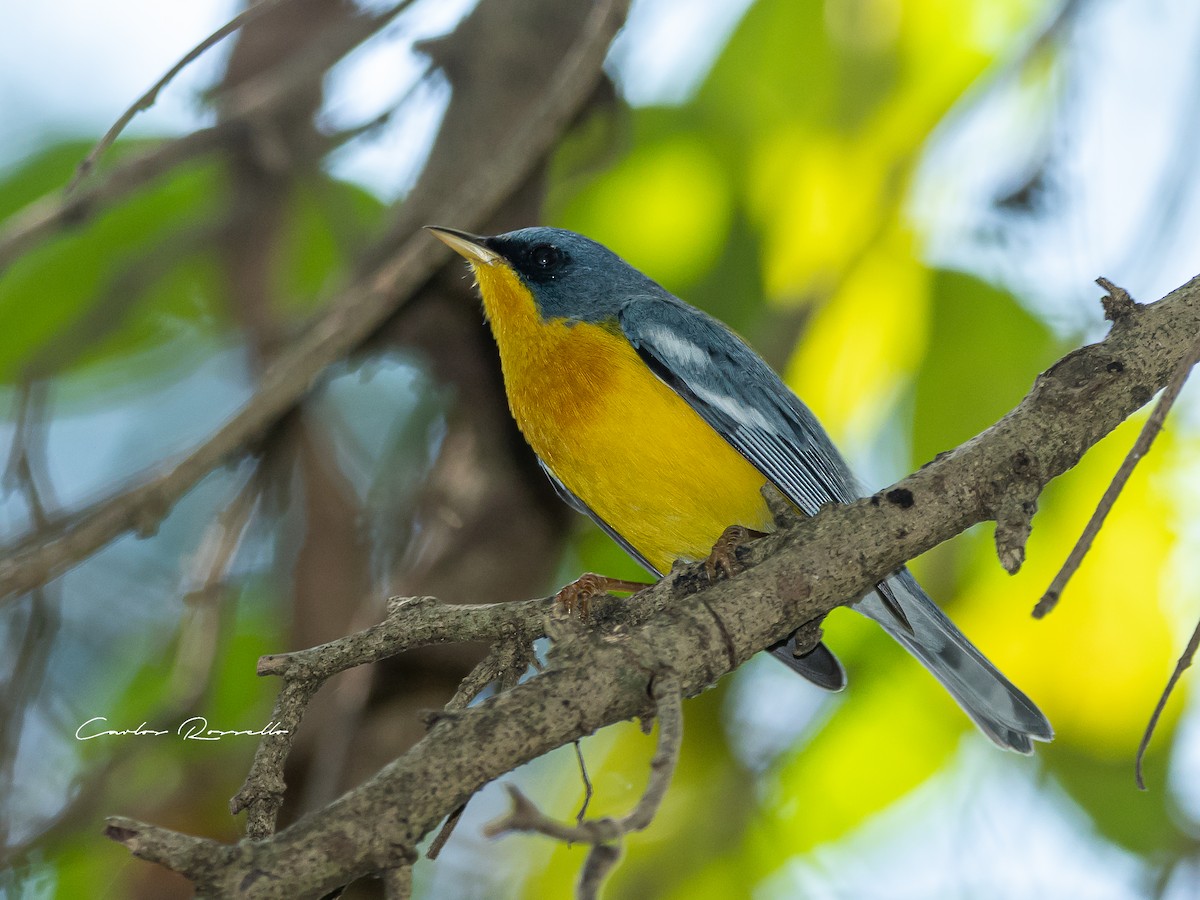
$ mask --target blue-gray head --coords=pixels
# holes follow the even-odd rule
[[[634,296],[664,292],[662,288],[601,244],[574,232],[548,227],[531,227],[487,237],[430,225],[434,234],[469,260],[486,265],[503,260],[516,274],[532,295],[543,318],[587,322],[600,322],[614,318],[625,301]]]

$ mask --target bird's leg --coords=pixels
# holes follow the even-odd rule
[[[613,591],[618,591],[634,593],[650,586],[645,583],[613,578],[592,573],[585,573],[576,580],[560,589],[554,599],[567,613],[574,613],[584,620],[588,619],[588,607],[591,599]]]
[[[753,530],[740,525],[731,525],[725,529],[713,546],[711,551],[704,563],[706,573],[710,582],[715,582],[721,574],[730,579],[746,568],[736,555],[739,546],[757,538],[765,537],[765,533]]]

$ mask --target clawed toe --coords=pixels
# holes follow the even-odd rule
[[[710,582],[716,581],[720,575],[731,579],[744,570],[745,566],[737,556],[737,551],[740,546],[765,535],[740,525],[732,525],[725,529],[713,546],[711,551],[704,563],[706,573]]]
[[[613,591],[634,592],[639,591],[648,586],[644,583],[612,578],[592,573],[585,573],[573,582],[561,588],[555,597],[555,601],[566,613],[576,615],[583,620],[588,620],[590,602],[597,597]]]

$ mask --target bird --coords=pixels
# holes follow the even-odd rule
[[[867,494],[817,419],[761,357],[723,323],[678,298],[598,242],[571,231],[537,225],[487,237],[437,225],[426,228],[469,262],[498,351],[509,410],[561,498],[591,519],[647,570],[660,578],[676,563],[729,558],[730,545],[776,529],[763,487],[772,484],[800,513],[811,516],[828,503],[849,503]],[[959,631],[903,566],[851,606],[877,623],[932,673],[982,732],[1000,747],[1028,755],[1034,741],[1051,741],[1054,731],[1043,713]],[[822,642],[804,656],[795,652],[795,635],[771,649],[776,657],[822,688],[840,691],[847,681],[841,664]],[[583,590],[632,590],[636,585],[592,575]]]

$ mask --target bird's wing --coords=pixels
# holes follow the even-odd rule
[[[668,296],[630,299],[620,314],[620,326],[645,363],[723,437],[809,516],[827,502],[848,502],[864,494],[846,464],[812,414],[761,359],[720,323]],[[878,584],[855,608],[879,623],[937,677],[988,736],[998,744],[1028,754],[1034,740],[1050,740],[1054,731],[1037,707],[997,671],[939,609],[903,567]],[[776,653],[787,662],[786,649],[776,648]]]
[[[812,516],[827,502],[848,503],[864,494],[849,469],[815,417],[762,359],[720,322],[668,296],[633,297],[623,307],[618,320],[624,334],[654,373],[682,397],[701,417],[805,513]]]
[[[654,373],[682,397],[700,416],[807,515],[812,515],[829,502],[848,503],[865,494],[814,415],[759,356],[720,322],[668,295],[631,298],[622,308],[619,319],[624,334]],[[884,605],[891,610],[903,629],[909,624],[888,583],[876,586]]]

